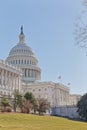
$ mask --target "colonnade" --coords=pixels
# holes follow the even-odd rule
[[[60,88],[57,86],[56,88],[55,86],[54,96],[55,94],[54,102],[54,106],[57,106],[55,105],[60,106],[64,106],[65,104],[65,106],[68,105],[69,105],[69,92],[66,88],[66,90],[62,88]]]
[[[23,69],[22,68],[24,77],[30,77],[38,79],[40,78],[40,72],[38,70],[28,69]]]
[[[8,65],[9,66],[6,70],[6,66],[4,69],[5,63],[4,65],[2,64],[1,66],[0,64],[0,96],[5,95],[12,96],[15,89],[19,89],[20,91],[21,77],[20,72],[19,74],[17,69],[11,69],[13,68]],[[2,65],[4,66],[2,68]]]

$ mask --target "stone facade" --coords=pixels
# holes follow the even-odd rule
[[[20,92],[21,82],[21,78],[22,74],[21,70],[16,67],[13,66],[6,63],[5,61],[1,60],[0,61],[0,96],[6,95],[10,97],[13,97],[13,93],[15,89],[19,89]]]
[[[70,94],[69,97],[69,104],[72,106],[76,106],[81,97],[81,95],[74,94]]]
[[[78,99],[78,95],[70,95],[70,92],[68,87],[64,85],[59,83],[49,82],[41,82],[41,70],[39,66],[38,65],[38,61],[33,51],[25,42],[25,36],[23,32],[23,27],[21,27],[21,32],[19,36],[19,41],[16,46],[15,46],[11,49],[6,61],[4,61],[0,60],[0,95],[7,95],[12,97],[14,89],[19,89],[21,93],[25,93],[28,91],[33,93],[36,98],[43,98],[47,99],[50,104],[53,111],[54,113],[55,108],[59,108],[58,110],[56,109],[56,111],[60,116],[61,112],[59,114],[60,109],[64,111],[66,117],[67,113],[68,115],[68,111],[66,113],[66,109],[69,110],[70,113],[70,109],[71,108],[67,109],[67,106],[72,106],[77,104]],[[73,110],[74,114],[75,114],[76,111]],[[19,67],[20,69],[17,68]],[[71,110],[72,112],[72,109]]]
[[[79,118],[79,114],[77,112],[77,107],[75,106],[64,106],[62,107],[54,107],[50,110],[53,111],[51,113],[52,115],[65,117],[72,118],[72,119],[75,118]]]
[[[62,84],[51,82],[35,82],[37,83],[29,84],[23,84],[23,87],[22,92],[25,93],[28,91],[33,93],[34,94],[36,98],[44,98],[48,100],[48,102],[50,102],[51,107],[53,107],[64,106],[69,105],[69,88],[65,86]]]

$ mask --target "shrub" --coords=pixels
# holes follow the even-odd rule
[[[6,112],[12,112],[12,108],[10,107],[6,107]]]
[[[1,112],[5,112],[5,109],[3,108],[2,107]]]

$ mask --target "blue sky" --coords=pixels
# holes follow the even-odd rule
[[[24,29],[24,33],[26,36],[26,43],[32,48],[36,55],[39,61],[39,66],[41,67],[42,71],[42,81],[48,81],[61,82],[66,85],[70,82],[70,92],[73,93],[82,94],[87,92],[87,61],[86,52],[82,50],[77,46],[75,44],[74,32],[75,26],[74,24],[77,16],[79,15],[82,7],[82,0],[30,0],[0,0],[0,58],[5,60],[8,55],[10,50],[13,46],[17,44],[18,40],[18,36],[20,32],[20,26],[23,25]],[[58,76],[60,76],[61,74],[61,80],[58,80]]]

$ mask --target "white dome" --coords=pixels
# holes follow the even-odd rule
[[[22,80],[27,83],[28,82],[33,82],[37,80],[40,80],[41,76],[41,70],[38,66],[38,61],[34,54],[34,53],[30,47],[25,43],[25,35],[23,33],[23,27],[21,27],[21,32],[19,36],[19,41],[16,46],[13,47],[10,52],[8,58],[7,56],[6,62],[8,62],[8,63],[18,67],[21,69],[22,69],[23,75]]]
[[[14,46],[11,50],[9,54],[9,56],[16,56],[20,55],[29,56],[35,57],[35,56],[32,50],[25,42],[25,35],[23,33],[23,29],[21,26],[21,32],[19,36],[19,41],[16,46]]]
[[[18,55],[30,56],[35,57],[34,53],[30,47],[24,44],[22,44],[18,43],[17,45],[12,48],[9,54],[9,56],[17,56],[15,55],[19,56]]]

